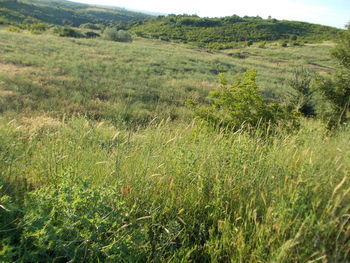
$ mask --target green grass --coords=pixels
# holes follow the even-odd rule
[[[132,132],[100,123],[95,123],[82,119],[75,119],[65,122],[42,117],[9,122],[3,119],[0,126],[1,168],[2,192],[11,196],[1,203],[9,210],[0,210],[1,216],[9,223],[2,226],[0,234],[7,249],[9,262],[17,258],[26,261],[48,262],[55,259],[90,262],[115,260],[119,262],[306,262],[313,261],[346,262],[349,258],[349,245],[348,241],[349,186],[348,176],[350,166],[349,129],[344,130],[330,136],[320,123],[309,121],[296,134],[287,134],[282,131],[274,137],[264,138],[239,132],[230,135],[198,129],[198,125],[174,123],[151,124],[143,130]],[[22,204],[19,213],[13,204]]]
[[[350,131],[348,125],[330,133],[318,120],[302,119],[300,129],[291,131],[276,127],[272,135],[266,130],[247,133],[242,130],[233,133],[208,129],[195,122],[185,100],[191,98],[204,102],[209,90],[217,87],[217,73],[226,71],[228,78],[251,67],[258,69],[258,84],[263,94],[281,101],[290,90],[286,83],[295,67],[301,65],[325,73],[332,70],[333,64],[328,55],[332,43],[326,43],[284,48],[269,43],[265,48],[253,47],[215,52],[167,42],[139,39],[131,43],[117,43],[99,40],[60,38],[49,35],[0,32],[0,262],[277,262],[348,262],[350,258],[349,228],[350,196],[349,172],[350,168]]]
[[[265,96],[281,100],[286,96],[288,89],[287,81],[296,66],[302,66],[321,71],[330,71],[332,66],[329,56],[330,45],[326,43],[295,47],[282,48],[275,46],[269,46],[264,49],[253,47],[227,51],[244,53],[247,58],[241,59],[223,52],[215,53],[182,45],[150,40],[137,39],[132,43],[121,43],[99,40],[60,38],[48,35],[35,35],[0,32],[1,41],[0,46],[0,91],[6,95],[1,98],[0,112],[11,112],[25,114],[46,113],[54,117],[66,115],[79,114],[98,120],[108,120],[114,123],[143,124],[155,118],[188,119],[191,114],[185,104],[186,99],[196,99],[203,100],[211,90],[217,86],[217,74],[224,71],[229,77],[253,67],[258,70],[258,85]]]

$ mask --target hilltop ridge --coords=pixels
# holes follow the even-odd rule
[[[68,25],[79,26],[85,23],[97,23],[106,24],[120,22],[128,22],[134,20],[144,19],[151,16],[143,13],[129,11],[121,8],[106,8],[83,4],[62,0],[55,0],[51,1],[45,0],[0,0],[0,20],[3,23],[15,23],[38,22],[43,22],[56,25]]]

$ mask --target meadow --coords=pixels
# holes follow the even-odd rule
[[[190,119],[191,114],[185,104],[187,99],[204,99],[209,91],[217,87],[218,73],[223,72],[231,79],[238,73],[254,67],[258,72],[258,84],[264,96],[282,101],[288,99],[288,80],[296,67],[303,66],[319,72],[332,72],[333,63],[329,55],[331,43],[312,44],[302,47],[292,47],[282,48],[276,42],[265,48],[260,48],[256,46],[239,48],[222,52],[215,52],[178,44],[155,40],[137,39],[132,43],[120,43],[95,39],[60,38],[49,35],[40,35],[0,32],[0,69],[0,91],[3,95],[1,99],[0,112],[9,112],[31,114],[47,114],[53,117],[61,117],[65,114],[79,114],[95,120],[107,120],[113,123],[139,124],[148,122],[154,118],[165,119],[169,117],[173,119]]]
[[[328,54],[334,43],[328,42],[283,48],[277,43],[270,42],[262,49],[256,45],[217,52],[184,45],[154,40],[136,39],[131,43],[118,43],[95,39],[78,39],[0,31],[0,262],[7,262],[279,262],[350,262],[350,241],[349,207],[350,131],[348,125],[330,132],[320,120],[302,118],[299,128],[291,131],[278,127],[272,132],[258,129],[248,133],[243,128],[233,132],[211,129],[193,120],[193,113],[186,104],[186,100],[195,99],[204,103],[209,91],[217,87],[218,73],[225,72],[229,78],[252,67],[258,70],[258,84],[263,95],[281,102],[287,100],[291,90],[287,83],[296,67],[303,66],[323,74],[334,71],[334,63]]]

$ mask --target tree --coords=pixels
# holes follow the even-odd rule
[[[103,38],[107,40],[122,42],[132,42],[132,38],[130,34],[126,31],[122,30],[118,30],[114,28],[107,28],[103,33]]]
[[[281,122],[295,121],[294,124],[297,124],[297,119],[295,115],[275,103],[269,104],[260,94],[256,82],[256,71],[251,70],[238,76],[232,84],[229,85],[223,74],[220,74],[220,85],[219,89],[211,91],[209,95],[209,107],[202,107],[192,101],[190,104],[194,110],[196,116],[210,126],[217,127],[224,127],[233,130],[237,130],[245,127],[252,128],[273,126]]]
[[[329,125],[331,128],[345,123],[349,120],[348,115],[350,107],[350,27],[347,31],[342,34],[336,46],[332,52],[332,56],[336,59],[337,63],[337,70],[331,75],[327,77],[320,78],[318,88],[324,99],[331,104],[332,108],[331,117],[329,120]]]
[[[291,100],[292,108],[298,111],[306,117],[315,116],[315,106],[313,100],[312,102],[314,91],[312,85],[313,73],[309,70],[303,67],[295,69],[292,77],[288,82],[289,86],[293,89],[292,99]]]

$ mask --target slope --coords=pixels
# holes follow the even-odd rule
[[[3,22],[12,22],[19,23],[39,21],[51,24],[61,25],[70,24],[68,25],[78,26],[85,23],[99,23],[106,24],[116,22],[127,22],[133,20],[143,19],[149,17],[149,15],[129,11],[122,9],[111,9],[103,8],[61,0],[50,1],[42,0],[23,0],[19,1],[7,0],[0,0],[0,17]]]
[[[195,15],[190,16],[186,15],[171,15],[167,17],[159,17],[140,22],[135,22],[131,30],[136,34],[143,37],[153,38],[183,42],[194,43],[199,46],[217,48],[226,48],[234,46],[233,42],[246,41],[265,41],[290,39],[295,40],[323,40],[334,39],[337,34],[340,30],[331,27],[303,22],[287,21],[282,21],[274,19],[263,19],[259,17],[240,17],[235,15],[230,17],[218,18],[202,18]]]

